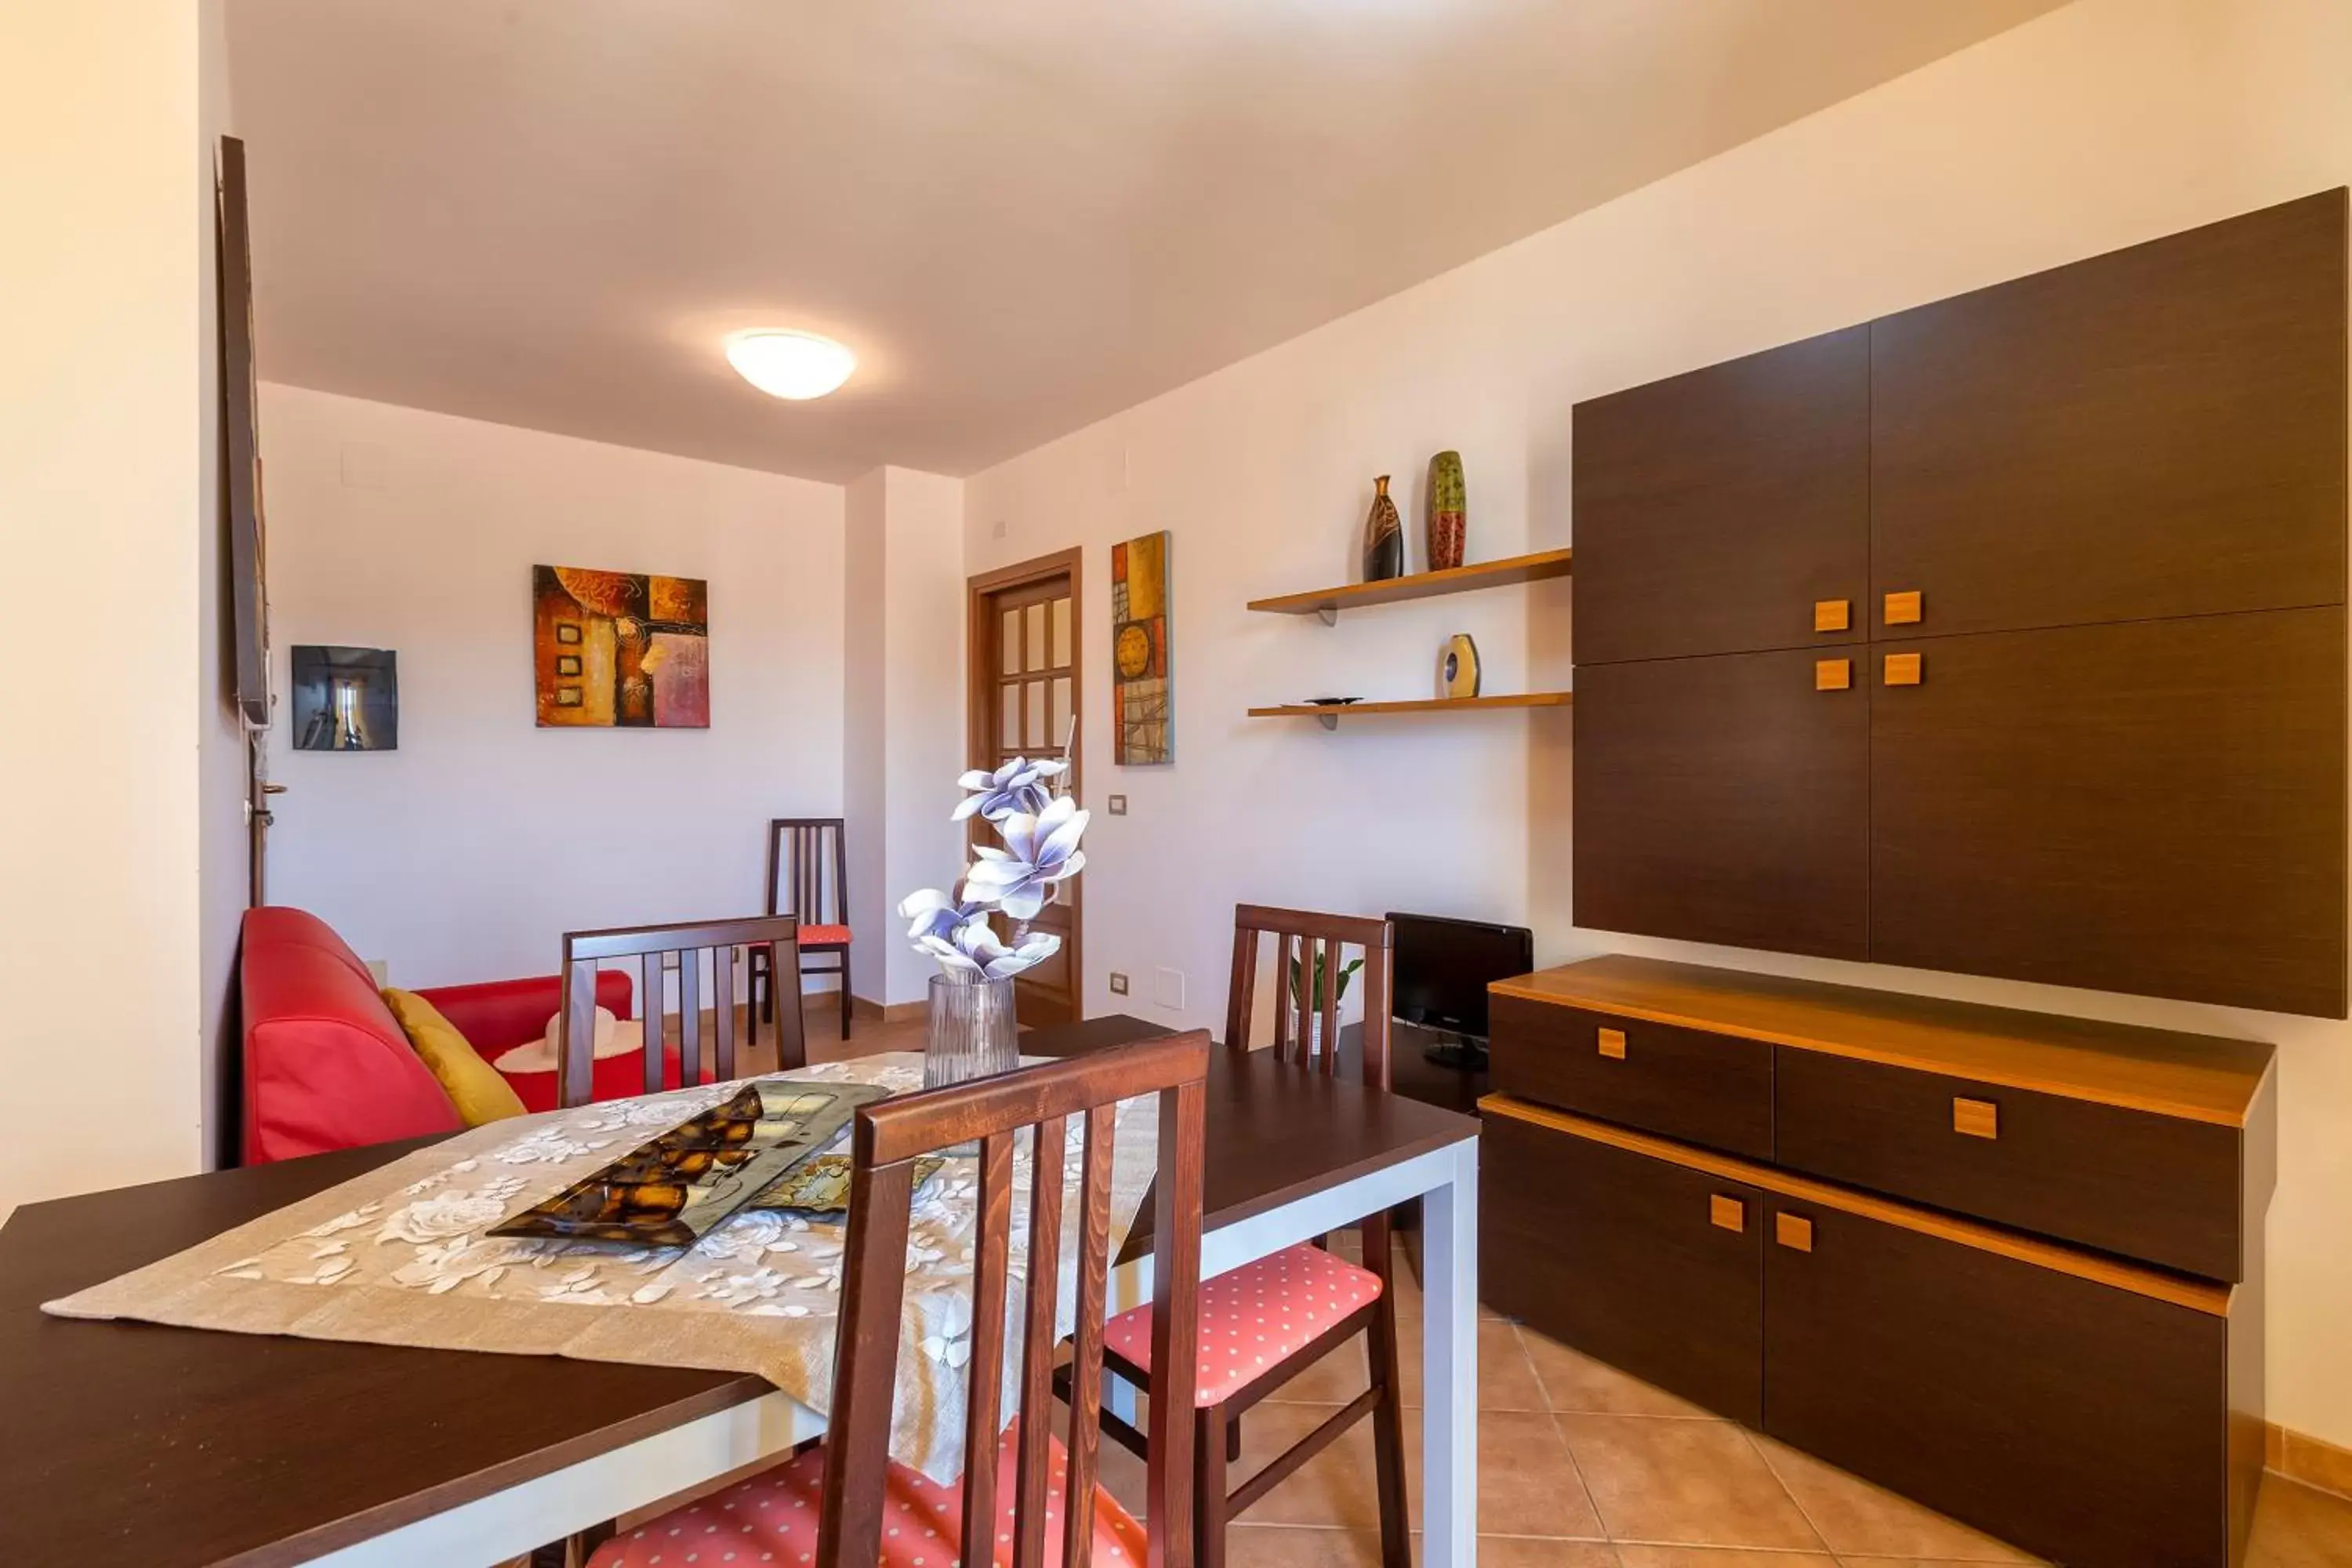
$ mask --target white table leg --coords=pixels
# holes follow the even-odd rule
[[[1423,1195],[1423,1568],[1473,1568],[1476,1557],[1476,1299],[1477,1143],[1468,1142],[1454,1146],[1452,1176]]]
[[[1154,1264],[1149,1255],[1110,1270],[1107,1280],[1106,1301],[1107,1316],[1113,1317],[1151,1300]],[[1141,1391],[1123,1378],[1106,1373],[1101,1384],[1103,1410],[1139,1430],[1142,1426]]]

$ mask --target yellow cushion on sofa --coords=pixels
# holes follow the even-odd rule
[[[526,1109],[505,1079],[479,1057],[461,1033],[429,1002],[411,992],[388,987],[382,994],[416,1053],[440,1084],[467,1127],[478,1127],[495,1121],[526,1114]]]

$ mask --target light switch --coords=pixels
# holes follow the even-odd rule
[[[1128,797],[1123,795],[1114,794],[1108,797],[1107,809],[1108,816],[1122,816],[1128,814]]]
[[[1112,972],[1108,977],[1109,991],[1114,994],[1124,995],[1129,994],[1129,978],[1125,973]]]

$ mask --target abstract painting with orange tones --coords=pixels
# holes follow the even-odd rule
[[[537,721],[539,727],[708,727],[709,721],[707,582],[697,579],[539,565],[533,567],[533,643]]]

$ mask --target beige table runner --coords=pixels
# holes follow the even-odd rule
[[[816,1412],[828,1410],[845,1230],[837,1221],[758,1210],[737,1215],[689,1247],[631,1248],[608,1243],[490,1237],[484,1231],[731,1094],[739,1084],[722,1084],[499,1121],[438,1143],[146,1267],[44,1307],[59,1317],[130,1319],[196,1328],[418,1347],[535,1354],[756,1373]],[[975,1223],[976,1162],[953,1159],[915,1194],[891,1450],[894,1456],[943,1482],[961,1474]],[[1156,1162],[1157,1099],[1147,1096],[1120,1105],[1114,1163],[1111,1247],[1114,1257],[1134,1222]],[[920,1056],[903,1052],[807,1068],[782,1077],[871,1083],[901,1092],[920,1087]],[[1060,1308],[1064,1333],[1072,1328],[1080,1127],[1073,1123],[1066,1160]],[[1012,1321],[1018,1322],[1026,1265],[1031,1144],[1016,1140]],[[1021,1335],[1007,1334],[1006,1410],[1013,1408]]]

